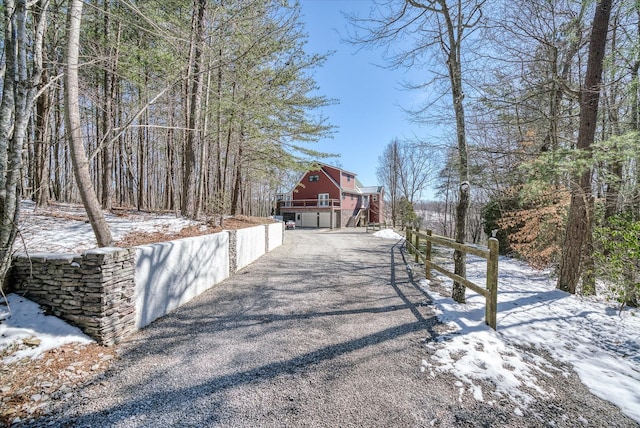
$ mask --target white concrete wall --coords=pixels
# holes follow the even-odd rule
[[[237,243],[236,250],[236,264],[237,270],[239,270],[256,260],[265,254],[265,227],[261,225],[249,228],[236,230]]]
[[[268,231],[268,251],[271,251],[279,246],[281,246],[283,242],[283,233],[284,223],[280,222],[267,225]]]
[[[229,277],[229,234],[225,232],[214,234],[136,247],[135,292],[136,328],[141,328],[195,297],[220,282]],[[262,234],[261,248],[264,254],[264,227],[260,227]]]

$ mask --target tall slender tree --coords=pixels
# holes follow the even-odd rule
[[[458,203],[456,209],[456,225],[455,238],[457,242],[464,242],[466,237],[467,221],[471,189],[469,177],[469,167],[464,99],[463,76],[463,43],[468,40],[470,35],[479,25],[485,0],[406,0],[402,2],[378,2],[379,7],[374,9],[385,16],[376,16],[369,19],[351,19],[359,31],[352,40],[357,43],[389,46],[395,41],[403,41],[402,47],[395,45],[398,52],[388,57],[391,67],[412,66],[423,61],[425,55],[433,63],[437,63],[446,69],[447,91],[451,97],[455,121],[458,175],[460,181]],[[456,250],[454,254],[454,272],[462,277],[466,275],[466,258],[463,252]],[[452,296],[457,302],[465,303],[465,286],[455,281]],[[425,120],[426,107],[414,112],[418,120]],[[423,84],[415,86],[422,88],[431,86]],[[413,41],[409,45],[404,38]]]
[[[5,69],[0,106],[0,291],[3,286],[10,266],[14,243],[18,228],[21,190],[22,156],[28,132],[28,125],[32,114],[43,69],[43,42],[47,19],[48,0],[40,0],[29,4],[26,0],[6,0],[3,5],[4,41],[3,39]],[[28,31],[32,23],[33,32]]]
[[[112,246],[113,240],[92,183],[89,168],[89,163],[84,146],[82,136],[79,106],[79,87],[78,76],[80,32],[82,16],[82,0],[71,0],[69,7],[67,21],[67,35],[65,80],[65,126],[70,148],[71,158],[74,168],[74,174],[81,198],[97,241],[99,247]]]
[[[592,236],[593,230],[594,203],[591,184],[592,176],[592,169],[588,167],[572,178],[571,195],[571,201],[557,287],[562,290],[574,293],[581,277],[585,282],[583,287],[594,288],[594,280],[592,268],[593,260]],[[612,5],[612,0],[602,0],[597,3],[593,20],[589,49],[589,53],[584,84],[581,90],[580,107],[580,121],[576,149],[581,151],[578,155],[590,162],[592,145],[594,141],[597,125],[598,105],[600,97],[603,66]]]

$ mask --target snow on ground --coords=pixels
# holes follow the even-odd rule
[[[73,342],[87,343],[93,341],[78,329],[53,316],[46,316],[37,304],[15,294],[10,294],[6,297],[10,306],[6,306],[4,297],[0,295],[0,351],[4,356],[2,361],[6,364],[21,358],[30,357],[34,358],[46,351]],[[82,205],[66,204],[56,204],[43,209],[37,209],[32,201],[22,201],[21,206],[20,231],[14,248],[16,252],[51,252],[78,253],[97,247],[95,236],[89,223],[84,220],[86,214]],[[119,240],[131,232],[177,232],[185,227],[196,223],[170,215],[128,211],[122,216],[106,213],[106,219],[110,227],[114,240]]]
[[[97,247],[95,236],[88,221],[83,207],[79,205],[59,203],[46,208],[38,209],[32,201],[22,201],[21,206],[20,229],[14,248],[18,252],[48,252],[79,253]],[[163,214],[127,211],[126,216],[120,216],[109,213],[105,213],[106,220],[109,225],[114,240],[119,241],[131,232],[176,232],[186,227],[197,223],[169,214]]]
[[[636,309],[624,309],[599,301],[569,294],[556,289],[554,279],[546,272],[532,269],[522,262],[502,257],[499,262],[497,333],[484,323],[485,298],[467,289],[467,302],[464,306],[430,291],[439,312],[439,319],[450,326],[454,331],[427,345],[432,353],[431,358],[424,360],[422,370],[428,372],[450,372],[460,379],[460,393],[469,392],[479,401],[492,401],[493,397],[485,397],[480,385],[483,380],[495,384],[495,397],[508,397],[524,408],[537,396],[553,395],[553,391],[544,390],[541,379],[566,375],[553,366],[545,359],[526,350],[530,348],[543,350],[555,360],[571,365],[582,381],[595,395],[616,405],[628,416],[640,423],[640,311]],[[476,284],[484,284],[486,280],[486,260],[468,256],[467,277]],[[422,279],[420,285],[428,291],[429,281]],[[450,284],[450,280],[441,275],[444,282]]]
[[[28,357],[35,358],[46,351],[70,343],[89,343],[93,341],[78,328],[71,326],[55,316],[46,316],[38,304],[15,294],[8,294],[6,306],[4,298],[0,298],[0,354],[10,354],[1,360],[6,364]],[[10,346],[16,348],[10,350]]]
[[[404,237],[396,232],[392,229],[383,229],[374,233],[372,236],[385,239],[396,239],[394,240],[404,239]]]
[[[422,370],[429,373],[450,372],[459,378],[460,394],[470,393],[478,400],[491,402],[497,398],[508,397],[524,408],[536,398],[554,394],[544,389],[542,379],[566,375],[548,361],[526,348],[537,348],[547,352],[554,359],[571,365],[584,383],[594,394],[615,404],[627,415],[640,423],[640,311],[628,309],[620,312],[618,308],[604,302],[573,296],[555,289],[555,281],[548,272],[535,270],[518,261],[501,257],[499,271],[498,332],[491,330],[484,322],[484,298],[467,289],[467,304],[461,305],[430,291],[442,322],[447,323],[454,331],[429,344],[431,358],[423,360]],[[3,362],[24,357],[35,357],[46,350],[72,342],[90,342],[89,338],[77,329],[54,317],[45,315],[36,304],[16,295],[8,295],[9,308],[0,297],[0,353],[11,354],[6,348],[34,337],[41,341],[4,358]],[[25,202],[22,209],[21,235],[17,239],[16,251],[24,251],[23,241],[29,251],[57,251],[77,253],[97,246],[90,225],[84,221],[66,219],[75,208],[79,219],[85,214],[79,206],[61,206],[59,218],[41,215],[30,202]],[[190,223],[170,215],[129,214],[125,217],[106,215],[116,240],[133,231],[177,231]],[[485,260],[469,256],[466,276],[475,283],[485,284]],[[404,239],[392,229],[384,229],[372,235],[383,239]],[[487,381],[495,385],[495,390],[490,394],[480,386]],[[421,285],[425,290],[429,289],[427,280],[422,280]]]

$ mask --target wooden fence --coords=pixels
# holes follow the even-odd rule
[[[367,234],[369,231],[378,231],[384,229],[382,228],[386,229],[386,223],[367,223],[366,226],[366,230]]]
[[[496,238],[489,238],[487,250],[473,246],[459,243],[449,238],[432,234],[431,230],[422,231],[406,227],[406,245],[410,254],[414,254],[416,263],[423,261],[425,265],[425,278],[431,280],[431,268],[485,297],[486,303],[485,322],[496,331],[497,303],[498,256],[499,242]],[[484,288],[432,262],[432,245],[443,246],[481,257],[487,260],[486,287]],[[423,240],[424,242],[424,252],[421,250]]]

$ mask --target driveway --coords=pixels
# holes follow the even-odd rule
[[[121,347],[121,356],[107,376],[69,396],[51,416],[37,421],[37,426],[144,427],[357,427],[476,426],[536,426],[536,421],[517,417],[509,401],[488,403],[461,400],[461,384],[452,375],[421,373],[421,359],[429,357],[422,344],[435,336],[436,322],[428,296],[412,282],[400,250],[401,242],[376,238],[362,230],[286,230],[285,244],[212,289],[132,336]]]
[[[421,372],[421,344],[436,323],[427,296],[409,280],[398,242],[373,237],[362,230],[287,230],[284,244],[227,280],[134,335],[122,347],[121,358],[102,381],[78,392],[71,405],[61,407],[53,419],[58,425],[89,426],[389,426],[414,426],[427,424],[435,415],[424,395],[429,383]]]

